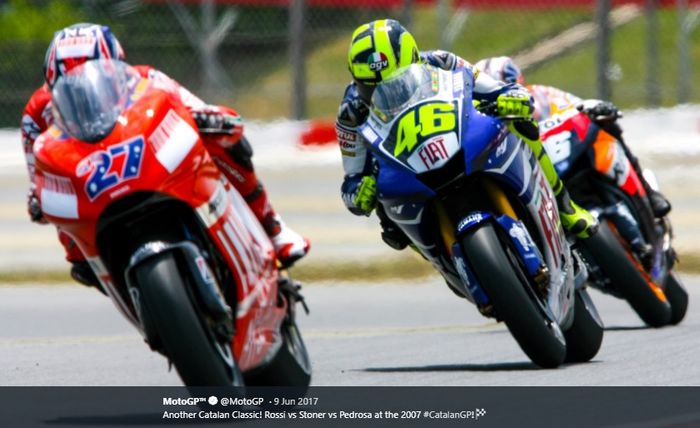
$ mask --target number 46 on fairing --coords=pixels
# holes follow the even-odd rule
[[[439,102],[431,102],[419,106],[406,112],[398,121],[396,144],[394,151],[394,156],[399,157],[404,151],[411,152],[419,144],[433,136],[442,133],[446,133],[454,130],[456,126],[455,106],[453,103]]]

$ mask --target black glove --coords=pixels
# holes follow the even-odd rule
[[[48,223],[43,214],[39,199],[33,190],[30,190],[28,196],[28,203],[27,208],[29,216],[32,222],[44,224]]]
[[[622,115],[614,104],[610,102],[592,99],[581,102],[576,106],[578,110],[589,116],[589,118],[595,122],[613,122],[622,117]]]
[[[224,134],[233,135],[235,132],[236,126],[240,124],[240,118],[223,112],[216,107],[210,106],[206,106],[206,107],[192,111],[192,115],[199,129],[200,133],[209,134]]]

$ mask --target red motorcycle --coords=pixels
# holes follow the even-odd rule
[[[645,323],[654,327],[679,323],[685,316],[688,304],[688,294],[674,270],[677,257],[672,245],[673,233],[669,217],[655,218],[642,182],[625,153],[624,147],[617,138],[602,129],[585,114],[572,107],[553,115],[540,123],[542,140],[559,174],[565,182],[573,199],[590,210],[600,221],[600,230],[593,237],[581,242],[580,249],[589,270],[589,283],[602,291],[626,300]]]
[[[123,315],[139,330],[152,350],[160,352],[170,360],[187,386],[272,385],[309,386],[311,369],[307,351],[295,321],[295,304],[302,301],[298,291],[300,286],[279,270],[271,241],[240,195],[219,171],[206,150],[200,133],[176,91],[157,81],[143,78],[127,64],[115,61],[89,61],[61,77],[52,90],[55,122],[35,143],[37,190],[46,219],[72,238],[86,257],[103,288]]]

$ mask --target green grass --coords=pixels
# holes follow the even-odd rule
[[[514,55],[544,38],[553,36],[575,24],[593,19],[593,11],[586,9],[555,9],[533,11],[472,11],[467,19],[465,26],[455,41],[452,51],[473,63],[484,57],[500,55]],[[308,94],[308,117],[330,119],[334,117],[345,86],[351,80],[346,65],[346,55],[350,34],[346,34],[337,34],[315,48],[310,54],[307,62]],[[646,23],[643,16],[613,32],[611,60],[623,70],[620,80],[612,82],[613,101],[623,108],[645,106],[646,54]],[[526,75],[527,82],[546,84],[559,87],[582,97],[596,97],[596,48],[594,42],[589,42],[539,67]],[[246,118],[267,119],[288,116],[290,101],[289,87],[291,79],[288,66],[282,65],[241,92],[235,104]],[[676,104],[678,67],[677,44],[678,26],[676,12],[671,9],[661,9],[659,13],[659,75],[655,77],[659,82],[663,105]],[[421,49],[428,50],[438,48],[437,18],[434,9],[417,7],[411,28]],[[697,84],[700,80],[700,30],[695,30],[689,42],[691,62],[696,62],[691,80],[695,85],[691,100],[700,102],[700,91]]]
[[[405,254],[401,257],[365,262],[335,262],[313,263],[302,262],[292,270],[293,277],[303,282],[357,282],[368,283],[393,280],[405,280],[420,283],[432,278],[439,278],[439,274],[433,269],[431,265],[415,255]],[[60,284],[73,282],[67,270],[27,271],[16,271],[0,272],[0,284]],[[676,268],[679,272],[689,274],[700,274],[700,253],[685,253],[680,255],[680,261]]]
[[[392,258],[385,258],[363,262],[359,261],[328,261],[310,262],[302,261],[292,269],[291,273],[295,279],[305,282],[332,282],[349,281],[368,282],[388,280],[423,280],[428,277],[438,275],[429,263],[410,251],[406,250],[402,254]],[[27,271],[8,271],[0,272],[0,284],[24,284],[28,283],[47,284],[59,284],[73,281],[67,269]]]
[[[621,69],[621,78],[612,82],[612,101],[624,108],[642,107],[647,104],[646,91],[647,69],[647,25],[643,16],[634,21],[617,29],[612,36],[611,61]],[[559,87],[583,97],[595,97],[596,47],[590,43],[584,47],[528,73],[526,77],[530,83],[541,83]],[[677,103],[678,81],[678,61],[677,40],[678,25],[675,11],[663,10],[659,12],[658,67],[658,75],[654,78],[659,86],[663,105],[669,106]],[[690,97],[694,102],[700,102],[700,92],[697,83],[700,79],[700,70],[697,65],[700,58],[700,31],[694,31],[689,41],[689,56],[695,64],[691,81],[695,86]]]

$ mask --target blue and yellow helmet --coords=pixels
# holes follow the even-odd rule
[[[389,19],[375,21],[359,26],[353,33],[348,53],[348,63],[349,69],[355,81],[368,86],[374,86],[388,77],[399,68],[419,62],[420,58],[418,48],[414,38],[398,21]]]

